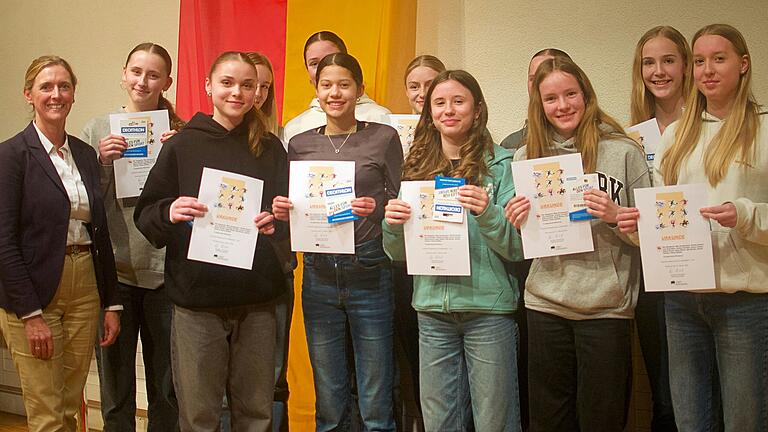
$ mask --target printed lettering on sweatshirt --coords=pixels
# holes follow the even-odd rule
[[[624,186],[622,182],[615,178],[607,175],[601,172],[597,171],[598,179],[598,186],[600,190],[606,192],[609,196],[617,205],[621,206],[622,204],[620,200],[620,193]]]

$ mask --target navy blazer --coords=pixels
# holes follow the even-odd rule
[[[63,269],[70,211],[70,202],[63,184],[32,123],[20,133],[0,145],[0,307],[21,317],[38,309],[44,309],[51,301],[58,288]],[[76,137],[67,135],[72,156],[86,188],[91,210],[91,222],[86,225],[92,241],[91,250],[102,307],[121,304],[117,290],[117,281],[114,258],[109,236],[104,205],[100,190],[99,167],[94,149]]]

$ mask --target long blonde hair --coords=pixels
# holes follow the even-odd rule
[[[751,64],[748,64],[747,70],[741,75],[732,107],[721,128],[708,144],[704,154],[704,169],[711,186],[716,186],[726,176],[732,162],[736,162],[746,167],[751,167],[754,161],[756,148],[755,141],[759,126],[758,105],[751,91]],[[707,100],[691,79],[690,91],[686,103],[686,109],[675,132],[675,141],[665,153],[661,162],[661,172],[666,184],[677,184],[682,165],[695,149],[700,137],[702,126],[702,113],[707,109]],[[728,40],[732,45],[736,54],[741,58],[745,56],[750,59],[746,41],[738,30],[728,24],[711,24],[697,31],[692,40],[692,47],[700,37],[707,35],[718,35]]]
[[[427,180],[432,179],[437,175],[446,175],[465,178],[468,184],[478,185],[489,172],[486,159],[489,155],[493,156],[493,141],[486,127],[488,116],[487,106],[481,89],[474,77],[464,70],[448,70],[440,73],[432,82],[425,97],[425,104],[415,131],[414,141],[403,166],[403,180]],[[453,169],[451,162],[443,153],[440,134],[433,122],[431,111],[431,100],[433,91],[438,84],[451,80],[455,81],[470,91],[474,100],[474,107],[477,117],[469,131],[467,140],[459,148],[460,163]]]
[[[610,136],[617,137],[627,137],[623,129],[616,120],[601,110],[598,104],[596,95],[591,83],[583,70],[570,59],[563,57],[555,57],[547,60],[540,64],[535,75],[528,107],[528,134],[526,140],[526,157],[530,159],[556,155],[556,149],[553,145],[555,130],[548,120],[544,111],[541,93],[539,87],[546,77],[555,72],[560,72],[573,76],[579,84],[584,100],[584,113],[575,133],[575,145],[581,154],[584,171],[588,173],[594,173],[596,168],[599,140]]]
[[[252,154],[258,157],[263,149],[260,144],[261,138],[267,135],[267,131],[263,117],[260,111],[253,105],[249,111],[244,115],[243,121],[248,125],[248,142]],[[256,74],[256,66],[246,53],[234,51],[229,51],[220,54],[212,64],[208,77],[210,80],[218,65],[227,61],[240,61],[249,65],[253,68]]]
[[[631,124],[637,124],[655,117],[655,96],[649,91],[645,85],[642,72],[643,66],[643,57],[642,52],[645,45],[649,40],[658,37],[663,37],[673,42],[676,46],[683,65],[683,79],[681,84],[682,94],[685,100],[691,80],[692,63],[691,58],[691,50],[684,36],[677,30],[670,26],[657,26],[647,31],[637,43],[635,50],[632,71],[631,111]]]

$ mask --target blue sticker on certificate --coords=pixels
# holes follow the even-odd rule
[[[351,202],[355,197],[354,189],[351,183],[343,185],[333,185],[325,189],[323,193],[325,198],[327,214],[327,222],[331,224],[353,221],[360,217],[352,213],[352,207]]]
[[[596,219],[588,213],[586,203],[584,199],[584,193],[593,189],[598,189],[598,177],[596,173],[577,176],[569,176],[565,178],[564,186],[568,194],[569,221],[580,221]]]
[[[433,220],[438,221],[457,223],[463,223],[464,209],[458,200],[458,188],[466,184],[465,178],[458,178],[439,176],[435,176],[434,206],[433,211]]]

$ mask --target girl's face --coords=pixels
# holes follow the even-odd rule
[[[728,105],[736,96],[741,76],[749,69],[749,60],[747,56],[739,56],[731,42],[727,39],[718,35],[703,35],[694,44],[693,51],[694,79],[698,89],[706,98],[708,104]]]
[[[319,77],[316,91],[322,110],[330,117],[341,119],[354,118],[355,107],[357,98],[363,95],[363,86],[358,86],[355,81],[351,72],[346,68],[336,65],[332,65],[324,68]]]
[[[453,80],[447,80],[436,85],[431,94],[430,107],[432,120],[443,141],[447,139],[455,143],[461,143],[467,140],[473,125],[479,114],[476,108],[476,103],[470,90],[457,81]]]
[[[414,113],[421,114],[424,104],[426,92],[434,79],[438,74],[438,72],[431,68],[426,66],[418,66],[411,71],[406,78],[406,94],[409,103]]]
[[[682,88],[685,66],[682,56],[674,42],[664,36],[657,36],[647,41],[642,47],[642,77],[646,88],[653,94],[655,98],[660,100],[677,101],[682,95]]]
[[[262,64],[258,64],[256,67],[258,79],[257,83],[255,101],[254,103],[257,109],[260,109],[269,96],[269,90],[273,80],[273,76],[268,67]]]
[[[574,135],[584,114],[585,104],[583,92],[577,80],[573,75],[559,71],[554,71],[543,79],[539,86],[544,113],[548,121],[558,134],[568,139]]]
[[[68,71],[62,65],[51,65],[41,70],[35,78],[31,89],[24,91],[24,95],[28,103],[33,106],[35,114],[35,122],[39,124],[45,124],[60,125],[66,122],[66,118],[69,113],[74,102],[75,87]]]
[[[123,70],[122,82],[133,105],[138,108],[146,110],[151,109],[156,109],[162,92],[168,89],[172,83],[172,79],[168,74],[165,62],[160,55],[151,53],[144,51],[137,51],[132,54]]]
[[[310,83],[316,88],[316,72],[318,64],[325,56],[340,52],[339,48],[332,42],[324,40],[317,41],[310,44],[305,53],[305,64],[309,77]]]
[[[213,119],[225,127],[231,130],[242,122],[244,116],[254,105],[258,78],[257,73],[253,66],[238,60],[229,60],[221,63],[212,72],[211,77],[206,79],[206,91],[210,93],[214,107]]]

